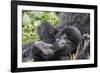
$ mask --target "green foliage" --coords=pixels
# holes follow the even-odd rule
[[[49,21],[47,22],[51,23],[51,26],[52,24],[55,28],[59,22],[59,19],[56,13],[57,12],[50,12],[46,11],[42,12],[43,11],[37,11],[23,10],[22,13],[22,42],[25,43],[29,42],[30,41],[34,41],[39,40],[39,37],[37,33],[37,28],[41,23],[42,20]]]

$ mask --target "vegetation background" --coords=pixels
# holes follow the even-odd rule
[[[48,21],[52,26],[56,27],[57,26],[59,22],[59,18],[57,14],[57,12],[52,12],[48,11],[50,12],[46,11],[42,12],[44,11],[35,11],[27,10],[23,10],[22,13],[22,20],[23,18],[22,27],[22,41],[23,43],[27,43],[31,41],[34,41],[39,40],[39,37],[37,33],[37,28],[40,24],[42,20]]]

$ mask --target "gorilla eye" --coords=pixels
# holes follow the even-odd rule
[[[66,41],[68,42],[66,43],[71,44],[71,41],[69,40]]]
[[[64,39],[67,39],[67,37],[64,37]]]
[[[67,36],[65,35],[64,34],[62,38],[64,39],[67,39]]]
[[[57,39],[55,40],[58,42],[61,40]]]

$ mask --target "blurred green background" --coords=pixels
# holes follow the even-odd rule
[[[56,27],[57,26],[59,22],[59,18],[57,14],[57,12],[52,12],[46,11],[42,12],[44,11],[37,11],[27,10],[23,10],[22,13],[22,21],[23,19],[22,24],[22,41],[23,45],[25,43],[31,42],[29,41],[34,41],[39,40],[39,37],[37,33],[37,28],[41,23],[42,20],[44,20],[50,23],[52,26]]]

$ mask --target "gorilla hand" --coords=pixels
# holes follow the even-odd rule
[[[54,52],[51,48],[52,46],[52,44],[49,44],[42,41],[36,41],[34,44],[35,47],[41,51],[43,56],[47,58],[48,56],[48,58],[53,56]]]

